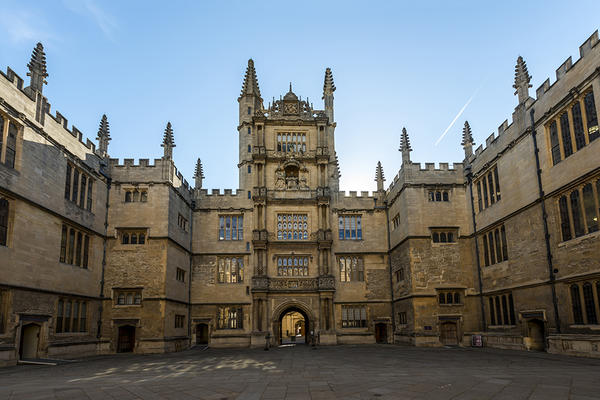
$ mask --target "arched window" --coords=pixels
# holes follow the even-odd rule
[[[440,242],[444,243],[448,242],[447,241],[446,233],[445,232],[441,232],[440,235]]]
[[[122,244],[129,244],[129,234],[125,233],[122,236]]]
[[[124,305],[125,303],[125,295],[122,293],[121,292],[118,296],[117,304],[120,305]]]
[[[132,195],[131,191],[126,191],[125,194],[125,202],[131,202],[132,200]]]
[[[133,202],[138,202],[139,200],[139,193],[140,195],[139,191],[135,190],[133,192]]]
[[[440,235],[436,232],[434,232],[433,235],[433,241],[434,243],[438,243],[440,241],[439,236]]]
[[[442,304],[446,304],[446,297],[444,293],[440,293],[438,297],[439,297],[439,303]]]
[[[437,191],[436,192],[435,194],[436,198],[435,200],[437,201],[441,201],[441,192]]]
[[[435,199],[434,192],[430,191],[429,193],[428,191],[428,195],[429,201],[435,201]]]
[[[147,191],[142,191],[140,195],[140,201],[143,202],[147,202],[148,195]]]
[[[451,294],[450,292],[446,294],[446,303],[448,304],[452,304],[453,302],[453,297],[452,292]]]
[[[126,299],[126,304],[128,305],[132,305],[133,303],[133,295],[132,293],[128,293]]]
[[[598,324],[597,318],[594,301],[593,291],[593,287],[591,283],[587,282],[583,284],[583,291],[585,308],[587,321],[587,324]]]
[[[448,192],[444,191],[443,194],[443,201],[448,202],[446,201],[450,201],[449,200]]]
[[[448,232],[447,237],[448,244],[449,243],[453,243],[454,241],[453,233],[452,232]]]
[[[139,236],[139,244],[145,244],[145,235],[144,233],[140,233]]]
[[[132,233],[131,236],[131,244],[135,244],[139,243],[137,241],[137,235],[134,233]]]
[[[141,295],[140,293],[136,293],[134,297],[134,304],[138,305],[141,304]]]
[[[455,304],[459,304],[461,303],[460,294],[457,292],[458,293],[454,293],[454,302]]]

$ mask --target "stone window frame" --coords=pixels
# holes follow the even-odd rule
[[[459,233],[459,227],[429,227],[432,243],[434,246],[453,245],[458,243]]]
[[[123,188],[124,194],[123,199],[123,203],[135,203],[139,202],[146,203],[148,200],[148,196],[149,188],[145,187],[140,187],[136,186],[132,187],[127,186]]]
[[[561,242],[567,242],[582,237],[596,233],[600,231],[600,176],[596,176],[561,193],[555,197],[555,206],[557,211],[558,221],[557,228],[559,237]],[[591,191],[586,190],[589,187]],[[577,213],[573,212],[577,209]]]
[[[516,326],[516,316],[513,296],[511,292],[505,292],[500,294],[489,296],[487,304],[489,318],[490,316],[488,327],[512,327]],[[486,322],[488,321],[486,317]]]
[[[62,335],[87,334],[89,330],[88,324],[89,318],[89,312],[88,301],[80,298],[72,297],[58,297],[56,304],[56,311],[54,333]],[[77,324],[77,330],[72,330],[76,322]],[[77,316],[75,316],[75,310],[77,310]]]
[[[93,202],[94,186],[95,179],[88,173],[71,161],[67,159],[67,163],[65,177],[65,183],[64,198],[68,201],[81,209],[93,213]]]
[[[0,215],[0,246],[8,247],[12,247],[12,236],[13,224],[15,216],[15,203],[12,198],[9,197],[2,194],[0,194],[0,202],[4,203],[4,205],[0,205],[0,213],[4,213],[4,215]],[[2,208],[5,204],[6,208]]]
[[[128,248],[136,248],[139,246],[145,246],[148,242],[149,236],[148,232],[148,228],[144,228],[140,227],[139,228],[127,227],[117,228],[117,237],[119,246],[121,249]],[[136,243],[132,243],[133,241],[133,235],[136,235]]]
[[[93,235],[90,233],[63,222],[61,225],[61,237],[59,255],[59,262],[65,264],[76,266],[85,269],[90,269],[90,260],[93,259],[91,254],[93,246],[92,247]]]
[[[400,311],[402,312],[398,312],[398,325],[404,326],[408,325],[407,318],[407,312],[405,311]]]
[[[0,163],[8,168],[18,171],[20,170],[24,126],[6,113],[0,110],[0,117],[3,121],[0,121]],[[9,143],[11,143],[11,150],[14,151],[13,157],[11,161],[7,164],[7,153],[9,149]],[[15,127],[14,138],[9,141],[10,135],[10,128]]]
[[[340,283],[358,283],[356,282],[364,283],[366,275],[364,259],[362,255],[339,255],[337,258],[337,262],[339,269]]]
[[[395,231],[400,225],[400,218],[399,213],[396,213],[394,217],[392,219],[392,231]]]
[[[217,307],[216,321],[215,326],[217,330],[242,330],[244,323],[244,311],[242,305],[223,305]]]
[[[245,255],[229,255],[227,256],[219,256],[216,261],[217,283],[222,284],[242,284],[244,280]],[[233,271],[234,259],[235,261],[235,273]]]
[[[185,283],[185,280],[186,270],[178,267],[176,269],[176,280],[179,282]]]
[[[309,136],[307,131],[276,131],[275,134],[275,151],[279,153],[288,154],[305,154],[308,149],[308,136]]]
[[[394,271],[394,274],[396,279],[396,283],[398,283],[402,282],[406,279],[405,276],[405,269],[404,267],[400,267]]]
[[[178,224],[179,228],[183,230],[184,232],[188,232],[189,224],[188,219],[184,217],[181,213],[178,213]]]
[[[244,217],[244,213],[223,213],[218,215],[217,237],[219,241],[243,241]],[[227,221],[228,217],[230,226],[227,228]],[[235,217],[235,228],[233,222]],[[241,229],[240,226],[240,221],[241,223]]]
[[[474,187],[476,187],[476,197],[474,192],[473,194],[477,199],[477,208],[476,212],[481,212],[499,202],[502,198],[501,194],[499,177],[498,164],[496,163],[480,173],[474,183]]]
[[[296,277],[309,276],[310,270],[309,268],[312,257],[308,254],[279,254],[274,256],[277,267],[277,276],[282,277]]]
[[[345,240],[360,241],[364,240],[364,229],[362,221],[362,213],[339,213],[338,216],[338,240]]]
[[[436,294],[438,305],[443,307],[454,306],[464,306],[465,302],[464,303],[465,295],[465,290],[463,289],[444,288],[436,289],[437,294]]]
[[[277,240],[286,241],[309,241],[310,223],[309,213],[287,212],[278,212],[276,216],[276,222]],[[283,226],[289,223],[289,228]],[[298,227],[294,225],[298,223]]]
[[[508,261],[509,257],[508,242],[506,232],[505,224],[499,224],[484,231],[479,234],[481,239],[476,239],[481,241],[481,247],[479,256],[483,259],[482,265],[486,267],[493,266]]]
[[[600,326],[600,278],[595,278],[581,281],[573,282],[568,285],[569,299],[572,323],[572,327],[589,326]]]
[[[10,291],[6,289],[0,289],[0,335],[8,334],[8,317],[10,313]]]
[[[368,315],[369,311],[367,306],[364,304],[341,304],[341,324],[343,329],[352,328],[368,328]]]
[[[143,300],[143,288],[113,288],[114,307],[141,307]]]
[[[450,190],[444,189],[430,189],[432,190],[428,190],[427,196],[429,202],[450,202]]]
[[[174,319],[174,328],[177,329],[181,329],[185,327],[185,315],[179,314],[175,314]]]
[[[554,113],[544,124],[548,160],[554,166],[577,152],[587,146],[592,142],[600,137],[598,118],[598,106],[595,101],[594,92],[591,84],[584,89],[580,91],[580,95],[573,99],[566,105]],[[576,106],[578,106],[577,114],[573,111]],[[594,124],[590,127],[590,122]],[[573,117],[577,115],[577,119]],[[578,133],[580,127],[581,131]]]

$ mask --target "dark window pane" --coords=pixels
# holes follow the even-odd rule
[[[13,123],[9,122],[9,128],[6,146],[5,161],[5,165],[11,168],[14,168],[16,156],[16,148],[17,128]]]
[[[496,192],[496,200],[499,201],[501,200],[501,195],[499,182],[498,171],[497,167],[494,167],[493,173],[494,173],[495,186]]]
[[[439,303],[442,304],[446,304],[446,298],[444,293],[440,293],[438,297],[439,297]]]
[[[502,251],[503,259],[504,261],[508,260],[507,242],[506,235],[506,231],[504,225],[501,227],[502,247]]]
[[[558,135],[558,131],[556,121],[553,121],[550,125],[549,129],[550,133],[551,151],[552,155],[553,165],[555,165],[561,161],[560,145]]]
[[[7,245],[8,227],[9,207],[9,203],[5,198],[0,198],[0,245],[5,246]]]
[[[453,297],[452,293],[447,293],[446,296],[446,300],[447,304],[452,304],[453,302]]]
[[[495,243],[496,253],[498,262],[499,262],[503,261],[503,257],[501,248],[500,233],[499,229],[497,229],[494,231]]]
[[[560,117],[560,125],[563,144],[563,149],[565,158],[569,156],[573,153],[572,142],[571,138],[569,120],[568,113],[564,112]]]
[[[516,324],[515,315],[514,303],[512,294],[509,294],[509,305],[510,319],[511,325],[515,325]]]
[[[62,226],[61,241],[60,256],[59,261],[64,263],[66,260],[66,256],[67,236],[67,227],[64,225]]]
[[[439,234],[436,232],[434,232],[433,235],[433,241],[434,243],[438,243],[439,241]]]
[[[595,103],[594,96],[593,92],[589,92],[584,99],[587,124],[589,139],[590,142],[596,139],[600,136],[598,125],[598,121]]]
[[[69,232],[68,255],[68,264],[73,264],[74,257],[75,243],[75,232],[72,228]]]
[[[84,175],[82,175],[81,178],[81,189],[79,199],[79,206],[83,208],[85,207],[85,199],[86,199],[85,195],[85,191],[87,183],[87,177]]]
[[[581,236],[585,234],[580,204],[579,197],[579,190],[576,190],[571,193],[570,197],[571,205],[571,213],[572,213],[575,236],[577,237]]]
[[[126,191],[125,194],[125,202],[131,202],[132,200],[132,192],[130,191]]]
[[[448,192],[443,192],[443,201],[447,202],[448,200],[449,202],[449,197]]]
[[[67,163],[66,172],[65,192],[65,197],[66,199],[70,199],[71,187],[71,181],[72,169],[71,165]]]
[[[137,239],[137,234],[133,233],[130,236],[130,243],[133,244],[138,244]]]
[[[587,324],[597,324],[597,318],[594,301],[593,291],[593,287],[591,283],[587,282],[583,286],[583,292],[585,308],[587,321]]]
[[[561,225],[562,240],[565,241],[572,239],[571,233],[569,217],[568,208],[568,202],[566,196],[562,196],[559,200],[559,211],[560,215]]]
[[[73,190],[72,194],[71,201],[76,202],[78,193],[79,181],[79,171],[76,169],[74,169],[73,180]]]
[[[82,237],[82,233],[78,231],[77,236],[76,246],[75,259],[75,265],[79,266],[81,265]]]
[[[571,298],[573,315],[575,324],[583,324],[583,316],[581,307],[581,303],[579,291],[579,286],[574,284],[570,287],[571,294]]]
[[[485,208],[487,208],[489,204],[488,201],[488,192],[487,181],[484,176],[484,179],[483,177],[482,181],[484,200],[484,204]]]
[[[496,296],[495,299],[495,303],[496,307],[495,308],[496,312],[497,324],[500,325],[502,324],[502,312],[500,306],[500,296]]]
[[[502,303],[503,319],[504,325],[509,325],[510,323],[509,324],[508,308],[507,299],[506,295],[503,295],[502,298]]]
[[[579,150],[585,146],[585,136],[580,104],[578,100],[573,106],[571,110],[572,112],[573,123],[575,139],[576,149]]]
[[[585,214],[586,224],[587,222],[588,233],[594,232],[598,230],[598,216],[596,212],[596,209],[593,191],[593,187],[591,183],[589,183],[584,186],[583,191],[583,202]]]
[[[122,238],[122,244],[129,244],[129,234],[125,233],[123,233]]]
[[[485,266],[489,266],[490,264],[489,259],[489,255],[487,241],[487,235],[484,234],[483,237],[483,244],[484,256],[484,260]]]
[[[477,186],[478,204],[478,210],[481,211],[482,211],[482,200],[481,183],[479,182],[477,182]]]
[[[458,293],[454,293],[454,302],[455,304],[459,304],[461,303],[460,298],[460,294]]]
[[[63,309],[64,305],[63,304],[63,300],[59,300],[58,303],[57,315],[55,332],[57,333],[61,333],[63,328]]]
[[[89,236],[87,235],[85,235],[84,243],[83,256],[83,262],[82,264],[83,268],[87,268],[88,267],[89,251]]]
[[[490,200],[491,204],[494,204],[495,202],[495,192],[493,180],[492,173],[489,173],[487,176],[490,194]]]
[[[494,244],[493,233],[491,232],[488,233],[489,251],[491,260],[490,261],[491,264],[495,264],[496,262],[496,260],[494,248]]]
[[[495,311],[494,306],[494,302],[492,297],[490,297],[489,300],[490,318],[490,325],[496,325]]]

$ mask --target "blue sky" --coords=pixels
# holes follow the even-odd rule
[[[203,160],[206,188],[238,188],[237,102],[248,58],[254,59],[264,102],[286,93],[291,80],[296,94],[307,97],[320,109],[324,70],[331,66],[337,90],[335,94],[336,148],[341,163],[341,190],[375,190],[375,165],[380,159],[389,183],[400,167],[399,138],[403,125],[409,130],[413,162],[459,162],[464,158],[460,142],[464,119],[470,122],[477,146],[511,114],[517,101],[513,93],[514,65],[518,55],[524,56],[533,79],[530,95],[548,76],[553,83],[556,69],[568,56],[578,59],[578,48],[598,27],[599,1],[502,1],[376,2],[331,1],[327,2],[175,1],[168,2],[75,0],[53,1],[23,1],[3,0],[0,24],[0,68],[12,67],[23,79],[33,46],[40,40],[46,48],[49,78],[45,90],[54,111],[58,110],[89,137],[94,140],[102,113],[107,113],[111,127],[110,156],[121,158],[158,158],[163,154],[160,145],[167,120],[172,122],[175,134],[174,162],[191,183],[197,156]],[[474,98],[439,144],[435,144],[470,97]]]

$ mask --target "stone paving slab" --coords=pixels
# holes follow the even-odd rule
[[[344,346],[313,348],[301,346],[272,349],[268,351],[248,349],[193,349],[178,353],[159,355],[120,355],[96,357],[55,366],[17,366],[0,369],[0,400],[9,399],[45,400],[50,399],[82,399],[86,400],[117,399],[175,400],[292,399],[324,400],[335,399],[436,399],[551,400],[558,399],[581,400],[600,399],[600,360],[506,350],[459,348],[432,349],[386,345]]]

